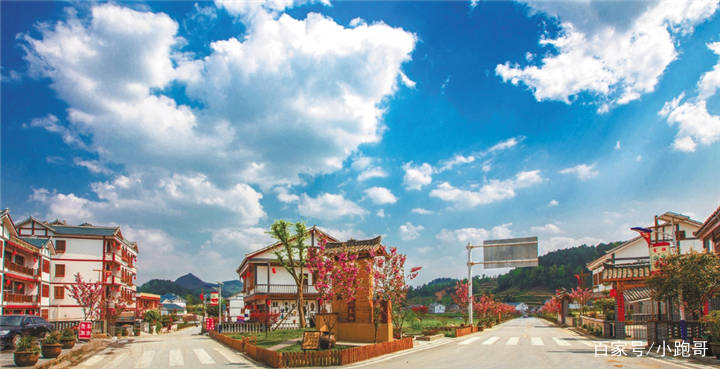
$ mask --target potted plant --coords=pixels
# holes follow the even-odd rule
[[[49,334],[42,340],[41,347],[41,351],[44,358],[56,358],[61,354],[62,350],[62,346],[60,342],[60,331],[54,331]]]
[[[63,349],[70,349],[74,347],[77,338],[74,330],[70,328],[67,328],[63,330],[60,340]]]
[[[33,336],[23,336],[19,341],[16,347],[16,351],[14,353],[14,362],[16,366],[21,367],[32,366],[36,364],[39,359],[39,355],[40,349],[35,340]]]
[[[701,318],[701,322],[705,324],[710,335],[709,344],[710,348],[712,352],[716,357],[720,358],[720,310],[716,310]]]
[[[134,336],[140,336],[140,329],[136,327],[135,329],[134,327],[133,333],[134,331]]]

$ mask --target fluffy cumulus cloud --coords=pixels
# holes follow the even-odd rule
[[[564,174],[573,174],[577,176],[581,181],[584,181],[596,177],[599,173],[595,168],[595,163],[591,164],[580,164],[576,166],[563,169],[558,172]]]
[[[512,223],[501,224],[490,229],[480,228],[463,228],[448,230],[450,229],[442,229],[435,237],[444,244],[466,244],[468,243],[476,245],[481,244],[483,240],[494,239],[502,239],[512,237],[512,232],[509,227],[512,226]]]
[[[559,205],[559,202],[557,200],[553,199],[548,203],[548,205],[546,206],[550,207],[554,207]]]
[[[448,182],[443,182],[430,192],[430,196],[449,202],[456,208],[471,208],[479,205],[483,205],[492,203],[515,197],[517,189],[527,188],[542,182],[543,180],[539,170],[518,172],[513,178],[502,180],[493,179],[478,188],[463,189],[455,187]]]
[[[720,139],[720,116],[711,114],[707,107],[707,100],[715,95],[720,85],[720,61],[711,70],[703,74],[698,83],[698,96],[686,100],[684,93],[672,100],[665,103],[658,115],[666,118],[667,122],[678,127],[678,132],[671,146],[677,151],[694,152],[698,145],[705,146],[711,145]],[[720,42],[708,44],[708,48],[720,56]]]
[[[392,204],[397,202],[397,198],[394,196],[390,190],[384,187],[372,187],[365,190],[364,192],[373,203],[379,205],[388,204]]]
[[[399,227],[400,236],[402,240],[412,240],[416,239],[420,237],[420,232],[425,228],[421,225],[414,225],[410,222],[407,222]]]
[[[414,208],[410,211],[413,213],[423,215],[427,215],[435,213],[433,211],[422,208]]]
[[[553,234],[561,233],[562,231],[557,225],[550,223],[549,223],[542,226],[533,226],[531,227],[531,231],[536,233]]]
[[[304,193],[301,197],[298,206],[298,211],[301,215],[321,219],[326,219],[331,220],[346,216],[362,216],[368,212],[352,201],[347,199],[341,194],[322,193],[316,197],[311,197]]]
[[[405,172],[403,179],[403,184],[407,190],[421,190],[425,186],[430,184],[432,180],[433,167],[429,163],[424,163],[421,165],[416,165],[412,162],[409,162],[402,165]]]
[[[373,178],[384,178],[390,175],[381,167],[375,164],[377,160],[369,157],[363,156],[359,156],[354,159],[351,165],[352,168],[360,173],[357,178],[360,182]]]
[[[598,101],[601,112],[637,99],[644,94],[654,91],[667,66],[677,58],[676,43],[681,35],[692,32],[694,26],[704,21],[714,14],[718,6],[718,1],[683,1],[665,0],[631,6],[628,12],[619,12],[602,5],[605,9],[599,9],[598,2],[574,2],[559,4],[544,1],[532,2],[531,6],[558,18],[561,25],[561,31],[557,37],[542,36],[540,44],[548,53],[531,57],[537,64],[522,66],[508,62],[496,66],[496,73],[505,81],[517,85],[522,83],[531,90],[538,101],[555,100],[570,103],[578,95],[586,93]]]

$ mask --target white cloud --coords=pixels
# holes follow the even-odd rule
[[[413,213],[423,215],[427,215],[435,213],[433,211],[422,208],[414,208],[410,211]]]
[[[583,181],[596,177],[600,173],[594,169],[596,164],[594,163],[589,165],[587,164],[580,164],[574,167],[571,167],[560,170],[559,173],[564,174],[572,174],[577,175],[578,178]]]
[[[496,226],[489,230],[482,228],[463,228],[451,230],[443,229],[436,235],[436,238],[446,244],[465,244],[469,243],[475,245],[480,245],[485,240],[511,238],[513,234],[509,228],[513,223],[508,223],[497,226]]]
[[[549,4],[543,1],[533,2],[532,6],[542,10],[551,9],[550,14],[558,16],[561,22],[562,32],[555,38],[541,37],[540,45],[551,51],[541,57],[537,65],[520,66],[509,62],[497,65],[495,72],[505,81],[516,85],[523,83],[531,90],[538,101],[557,100],[570,104],[575,97],[583,93],[589,93],[599,104],[599,111],[604,112],[616,105],[621,105],[637,99],[643,94],[654,91],[659,80],[668,65],[677,58],[676,43],[679,36],[692,32],[693,26],[704,21],[714,14],[718,5],[716,1],[697,1],[683,2],[671,0],[665,0],[654,3],[643,4],[640,15],[633,17],[622,14],[627,23],[626,27],[610,22],[583,21],[584,17],[598,3],[586,2],[579,4]],[[612,15],[618,13],[608,9],[593,13],[601,18],[608,14]]]
[[[407,191],[408,190],[421,190],[423,186],[430,184],[432,181],[432,176],[433,170],[432,166],[427,163],[423,163],[421,166],[416,166],[411,162],[403,164],[403,169],[406,171],[403,179],[403,183]]]
[[[330,7],[330,0],[252,0],[248,1],[226,0],[214,0],[215,4],[218,8],[224,8],[232,15],[246,17],[250,17],[267,14],[267,13],[276,15],[286,10],[308,4],[320,3]]]
[[[321,219],[333,220],[345,216],[362,216],[368,212],[352,201],[345,199],[343,195],[338,194],[323,193],[314,198],[302,193],[298,206],[298,210],[301,215]]]
[[[371,167],[362,171],[357,177],[358,181],[364,181],[373,178],[384,178],[389,176],[389,174],[383,169],[379,167]]]
[[[354,239],[358,240],[371,238],[367,234],[362,231],[355,229],[351,227],[347,227],[343,229],[333,228],[326,228],[321,226],[320,228],[325,231],[328,235],[335,237],[339,241],[346,241],[350,239]]]
[[[42,128],[48,131],[60,135],[64,143],[69,145],[76,146],[82,149],[86,149],[87,147],[85,143],[73,129],[62,124],[56,116],[52,114],[48,114],[47,116],[40,118],[33,118],[29,124],[22,125],[27,128],[28,127]]]
[[[392,204],[397,202],[397,198],[394,196],[390,190],[384,187],[371,187],[364,191],[367,196],[371,199],[373,203],[378,205],[387,204]]]
[[[532,226],[531,229],[532,232],[540,233],[553,234],[562,233],[562,231],[558,226],[554,224],[549,223],[543,226]]]
[[[550,207],[554,207],[559,205],[559,202],[557,200],[553,199],[548,203],[548,205],[546,206]]]
[[[380,218],[384,218],[386,215],[384,211],[384,209],[381,209],[376,212],[376,216]]]
[[[489,148],[486,153],[491,153],[506,150],[512,148],[516,146],[526,138],[523,136],[519,136],[517,137],[513,137],[506,140],[498,143]]]
[[[543,181],[539,170],[528,171],[520,172],[513,178],[502,181],[495,179],[489,181],[477,190],[467,190],[456,188],[446,181],[440,184],[430,192],[430,197],[435,197],[445,201],[453,203],[455,208],[468,208],[491,203],[515,197],[516,195],[515,190],[532,186]]]
[[[399,229],[402,240],[413,240],[419,238],[420,232],[425,228],[421,225],[414,225],[410,222],[406,222],[406,223],[400,226]]]
[[[379,166],[375,165],[376,160],[372,158],[365,156],[357,156],[352,160],[351,168],[355,170],[360,172],[357,178],[360,182],[373,178],[383,178],[388,177],[388,173],[384,169]]]
[[[471,163],[475,161],[475,156],[470,156],[456,155],[451,159],[444,161],[438,170],[438,172],[441,172],[449,170],[458,165]]]
[[[289,192],[288,188],[281,186],[279,186],[275,188],[275,193],[276,191],[278,200],[284,203],[292,203],[297,202],[299,201],[299,197],[298,195],[289,193]]]
[[[548,239],[539,239],[538,244],[538,252],[540,256],[556,250],[565,249],[582,245],[594,245],[605,242],[604,240],[592,237],[586,237],[576,238],[555,236]]]
[[[685,94],[681,93],[677,98],[665,103],[658,115],[666,118],[669,125],[678,125],[678,131],[672,146],[677,151],[694,152],[698,145],[709,146],[720,139],[720,116],[711,114],[706,107],[707,100],[715,95],[720,85],[720,60],[711,71],[704,73],[698,82],[698,88],[699,92],[696,98],[684,101]],[[720,56],[720,42],[708,44],[708,46],[713,52]]]
[[[73,164],[84,167],[93,173],[96,173],[109,175],[114,172],[96,160],[84,160],[80,158],[74,158]]]
[[[642,161],[643,157],[642,155],[637,155],[635,159],[636,159],[637,162]]]
[[[165,14],[139,11],[111,4],[94,5],[87,20],[71,14],[67,20],[39,28],[40,38],[22,35],[30,69],[34,75],[49,78],[59,98],[68,104],[66,129],[89,138],[88,149],[98,154],[100,161],[147,169],[157,167],[183,172],[202,172],[218,183],[245,182],[269,188],[275,185],[302,183],[299,176],[330,173],[341,168],[343,162],[360,144],[378,142],[381,136],[384,104],[395,92],[401,79],[401,65],[409,60],[416,41],[415,35],[379,22],[347,29],[331,19],[312,12],[300,21],[284,13],[277,18],[261,12],[247,21],[245,36],[211,42],[209,54],[201,59],[180,51],[185,42],[177,34],[178,24]],[[184,87],[189,98],[202,103],[196,108],[183,105],[161,92],[173,83]],[[289,137],[303,145],[277,144]],[[270,8],[281,8],[286,5],[271,3]]]
[[[422,254],[424,254],[433,250],[434,248],[429,246],[427,247],[422,247],[414,249],[419,253]]]
[[[615,150],[621,150],[621,145],[619,139],[617,142],[616,140]]]

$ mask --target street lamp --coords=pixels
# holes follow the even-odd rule
[[[219,281],[217,282],[219,290],[218,297],[218,311],[219,317],[218,332],[222,333],[222,328],[221,328],[223,320],[222,319],[222,287],[223,283]]]

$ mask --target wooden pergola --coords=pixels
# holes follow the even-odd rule
[[[616,313],[616,338],[621,339],[625,339],[625,330],[624,326],[625,320],[625,303],[624,292],[634,288],[647,287],[646,281],[650,274],[650,267],[649,262],[640,262],[642,263],[620,264],[604,263],[601,275],[601,282],[611,282],[615,291]]]

